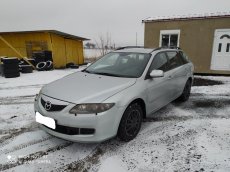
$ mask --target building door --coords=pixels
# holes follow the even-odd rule
[[[213,48],[212,55],[211,66],[211,70],[221,70],[230,71],[230,29],[218,29],[215,31],[214,38]]]

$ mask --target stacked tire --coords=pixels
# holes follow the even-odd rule
[[[23,73],[32,73],[33,71],[33,67],[30,65],[20,65],[20,72]]]
[[[18,58],[2,58],[3,68],[3,74],[5,77],[6,78],[12,78],[19,77],[20,75],[19,66],[19,62]]]
[[[4,76],[4,66],[0,61],[0,76]]]
[[[21,73],[32,73],[33,71],[33,67],[25,61],[22,59],[19,63],[19,69]],[[31,64],[35,65],[35,60],[33,59],[27,59]]]
[[[35,61],[35,65],[37,70],[40,71],[51,70],[53,69],[53,65],[52,52],[50,51],[38,51],[40,52],[35,52],[33,53],[33,57]]]
[[[79,68],[79,65],[75,64],[72,62],[66,64],[66,68],[77,69]]]

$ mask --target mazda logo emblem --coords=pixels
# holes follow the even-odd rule
[[[47,101],[45,104],[45,108],[47,111],[50,110],[52,105],[50,101]]]

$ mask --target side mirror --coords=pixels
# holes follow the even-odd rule
[[[163,77],[164,76],[164,72],[161,70],[152,70],[150,74],[150,77],[153,78]]]

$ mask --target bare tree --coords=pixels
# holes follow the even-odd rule
[[[113,47],[111,39],[111,36],[107,31],[106,35],[99,35],[99,39],[94,42],[96,42],[96,46],[99,48],[101,56],[105,55],[106,54],[112,49],[109,48]]]

